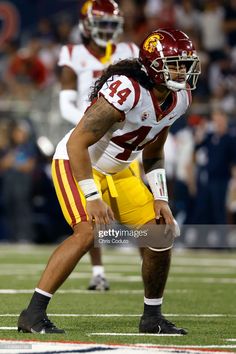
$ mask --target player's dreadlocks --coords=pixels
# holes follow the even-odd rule
[[[154,84],[147,75],[143,69],[142,71],[142,66],[140,62],[136,59],[131,59],[133,60],[124,59],[126,60],[119,61],[118,63],[111,65],[104,71],[102,76],[96,81],[94,87],[93,85],[91,93],[89,97],[91,101],[97,97],[99,91],[102,87],[105,82],[111,77],[115,75],[124,75],[129,77],[137,81],[140,85],[149,90],[153,88]]]

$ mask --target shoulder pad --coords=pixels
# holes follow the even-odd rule
[[[58,65],[61,66],[68,66],[73,68],[72,61],[72,54],[74,46],[72,45],[67,45],[62,47],[60,52],[59,55]]]
[[[125,113],[129,112],[132,109],[136,106],[139,100],[140,96],[140,92],[141,92],[139,83],[132,79],[128,77],[121,75],[122,76],[116,75],[107,80],[107,81],[100,90],[99,94],[103,95],[108,102],[112,104],[115,108]]]

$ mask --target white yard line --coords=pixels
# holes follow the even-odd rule
[[[88,290],[78,289],[66,289],[64,290],[62,289],[57,291],[58,294],[86,294],[95,295],[104,294],[104,292],[92,292]],[[32,293],[35,291],[32,289],[0,289],[0,295],[3,294],[13,295],[16,294],[27,294]],[[110,289],[109,294],[116,295],[127,295],[131,294],[134,295],[138,295],[143,294],[144,291],[141,289],[137,289],[135,290],[111,290]],[[167,289],[166,292],[168,293],[172,293],[177,294],[175,293],[185,294],[190,292],[192,290],[182,289]]]
[[[128,272],[139,270],[141,264],[140,260],[130,264],[128,259],[123,261],[122,263],[116,262],[116,259],[114,259],[110,262],[106,262],[106,268],[111,271]],[[25,268],[34,269],[45,269],[45,263],[1,263],[1,269],[7,269],[7,270],[11,269],[16,270],[20,269],[25,270]],[[178,259],[177,262],[173,261],[172,268],[181,271],[191,271],[195,272],[196,270],[201,271],[200,267],[205,269],[206,265],[205,262],[197,264],[185,264],[181,259],[179,263]],[[228,265],[224,263],[221,266],[213,264],[208,264],[208,268],[212,268],[211,271],[215,270],[218,272],[225,271],[227,270],[232,271],[232,268],[236,268],[235,264]],[[81,261],[77,269],[84,270],[90,270],[91,267],[90,263],[86,263]],[[203,260],[197,260],[201,262]],[[190,263],[194,263],[194,261]],[[188,265],[188,267],[185,266]]]
[[[236,342],[236,338],[232,338],[228,339],[225,339],[225,341],[232,342]]]
[[[220,284],[231,285],[236,284],[236,278],[224,277],[210,277],[202,275],[201,277],[195,276],[191,277],[187,276],[188,277],[175,275],[174,276],[170,275],[168,279],[169,283],[183,283],[214,284]],[[107,272],[107,278],[114,283],[142,283],[142,278],[138,275],[127,275]],[[33,279],[38,277],[40,273],[33,272],[30,274],[23,274],[19,273],[7,272],[9,273],[4,275],[0,273],[0,276],[10,276],[15,275],[18,280],[20,280],[28,278]],[[91,276],[91,271],[86,273],[72,273],[68,278],[72,280],[76,280],[89,279]]]
[[[172,266],[180,265],[183,266],[195,266],[199,268],[211,266],[221,267],[232,267],[236,268],[236,260],[234,259],[235,255],[232,254],[232,258],[226,256],[220,258],[216,256],[211,258],[209,255],[202,256],[198,255],[198,252],[192,252],[191,255],[186,257],[186,254],[183,255],[174,253],[172,260]],[[107,263],[116,264],[122,263],[126,264],[137,264],[138,258],[134,258],[130,255],[125,255],[119,254],[121,255],[116,255],[112,256],[104,255],[104,262],[106,261]]]
[[[172,337],[179,337],[182,335],[174,334],[159,334],[141,333],[123,333],[105,332],[99,332],[97,333],[91,333],[87,335],[92,336],[152,336],[157,337],[155,336]]]
[[[177,276],[173,277],[171,276],[167,279],[169,279],[169,282],[175,282],[192,283],[190,282],[199,283],[204,283],[223,284],[235,284],[236,282],[236,278],[228,278],[222,277],[224,278],[216,277],[204,277],[204,275],[200,276],[202,277],[179,277]]]
[[[232,267],[236,267],[236,260],[234,259],[232,254],[232,259],[228,258],[215,258],[199,257],[197,256],[197,252],[195,255],[193,252],[192,257],[176,257],[176,255],[173,256],[173,260],[172,265],[180,265],[187,266],[187,265],[200,267],[211,266],[217,266],[215,267],[223,266],[223,267],[227,266]]]
[[[236,284],[236,278],[224,277],[208,277],[203,275],[200,277],[196,277],[172,276],[169,277],[169,282],[176,283],[197,283],[202,284],[200,283],[227,284]],[[110,279],[114,282],[130,283],[134,283],[138,282],[139,284],[142,280],[140,275],[131,275],[127,276],[123,274],[115,273],[108,273],[108,279]],[[87,279],[91,276],[91,272],[74,272],[68,277],[71,279]],[[24,275],[17,271],[15,272],[7,272],[2,275],[7,276],[16,274],[22,278],[31,277],[38,277],[38,275],[32,274],[36,272],[32,272],[31,274],[26,274]],[[1,275],[1,271],[0,274]]]
[[[68,314],[64,314],[50,313],[47,315],[57,317],[139,317],[142,315],[140,314],[120,314],[114,313],[94,314],[95,313],[89,314],[72,314],[74,313]],[[170,317],[189,317],[196,318],[200,317],[205,318],[222,318],[226,317],[228,318],[232,318],[236,317],[236,314],[186,314],[168,314],[168,313],[163,315]],[[7,313],[5,314],[0,314],[0,317],[17,317],[20,315],[18,314],[11,314]]]
[[[42,264],[27,264],[23,265],[11,264],[1,264],[0,275],[12,275],[27,274],[27,275],[31,274],[35,274],[35,272],[41,272],[46,266]],[[139,263],[137,266],[133,265],[123,264],[118,266],[113,264],[113,265],[106,264],[106,272],[109,277],[113,276],[113,274],[122,276],[122,273],[131,273],[133,272],[138,273],[140,269]],[[184,274],[199,274],[202,270],[198,267],[185,267],[181,265],[173,265],[171,268],[171,273]],[[212,268],[208,266],[207,272],[203,275],[210,274],[235,274],[236,268],[234,267],[218,267],[212,266]],[[80,270],[76,270],[73,274],[77,274],[83,276],[91,276],[91,265],[85,265],[87,266],[80,267]]]
[[[186,249],[184,250],[174,249],[172,265],[185,265],[201,267],[210,266],[229,266],[236,267],[235,252],[221,252],[219,257],[217,251],[210,250],[209,252],[198,250],[195,251]],[[25,255],[30,256],[35,254],[37,257],[50,255],[53,250],[55,249],[56,245],[49,246],[29,245],[7,245],[1,244],[1,257],[3,258],[9,259],[9,257],[16,257],[20,259],[21,255]],[[108,250],[104,249],[103,260],[113,265],[118,264],[132,264],[136,265],[140,260],[139,253],[137,249],[131,248],[130,249],[124,248],[118,248],[117,250],[111,249]],[[82,260],[80,264],[89,264],[89,258],[87,254]]]
[[[179,274],[183,273],[183,274],[187,273],[188,274],[199,274],[199,272],[204,271],[206,275],[207,274],[235,274],[236,272],[236,268],[234,267],[227,267],[217,268],[213,266],[212,268],[208,267],[207,270],[205,268],[204,270],[199,268],[200,267],[186,267],[173,265],[171,268],[171,273],[175,273]]]
[[[174,344],[168,345],[163,344],[165,345],[156,346],[156,343],[150,344],[152,343],[147,344],[146,343],[142,344],[138,344],[136,345],[142,347],[142,346],[146,347],[161,348],[171,348],[176,349],[178,353],[182,351],[180,350],[185,348],[190,349],[196,349],[196,351],[199,347],[199,349],[216,348],[216,349],[225,348],[231,349],[236,348],[236,345],[201,345],[197,346],[193,345],[172,345]],[[216,354],[216,352],[214,349],[214,353]],[[229,353],[228,351],[227,353]],[[222,354],[224,354],[223,352]]]
[[[106,332],[104,333],[89,333],[88,336],[122,336],[170,336],[168,337],[178,336],[179,338],[179,335],[175,334],[149,334],[143,333],[145,334],[133,333],[111,333]],[[0,330],[17,330],[17,327],[0,327]]]
[[[203,283],[224,284],[236,284],[236,278],[216,277],[207,277],[209,276],[204,277],[204,273],[201,277],[197,277],[171,276],[168,278],[170,283],[171,282],[175,282],[190,283],[192,282],[197,283]],[[123,283],[130,282],[134,283],[136,282],[140,282],[142,281],[141,276],[137,275],[127,276],[122,275],[114,274],[113,275],[109,274],[109,278],[111,277],[112,282],[125,282]],[[72,273],[70,277],[72,279],[78,279],[84,277],[81,273]]]

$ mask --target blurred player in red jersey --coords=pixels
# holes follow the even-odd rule
[[[82,40],[82,44],[72,45],[67,45],[62,47],[58,64],[61,68],[60,110],[63,118],[75,125],[80,121],[85,111],[89,104],[89,92],[91,87],[109,64],[116,62],[122,59],[138,57],[138,47],[133,43],[118,42],[118,39],[123,30],[123,17],[116,2],[109,0],[89,0],[84,3],[81,9],[79,28]],[[93,275],[88,288],[90,290],[109,290],[109,285],[106,279],[101,254],[101,249],[93,247],[90,251],[91,262],[93,267]]]
[[[26,310],[22,311],[18,321],[18,331],[45,333],[64,333],[62,329],[57,328],[46,315],[47,306],[52,296],[70,274],[80,259],[90,248],[94,241],[93,222],[99,227],[109,224],[111,220],[117,219],[121,224],[129,225],[135,228],[155,226],[160,217],[166,225],[165,230],[170,237],[165,247],[158,245],[159,239],[164,239],[163,234],[157,233],[157,245],[144,247],[142,267],[142,274],[144,285],[144,311],[139,324],[139,333],[154,333],[184,335],[188,331],[177,327],[163,316],[161,308],[163,300],[163,296],[169,270],[174,237],[179,236],[180,231],[169,207],[164,164],[164,145],[170,126],[185,113],[191,102],[191,90],[195,89],[200,70],[199,58],[189,37],[179,30],[159,29],[149,34],[141,45],[138,59],[124,60],[109,67],[95,85],[90,97],[92,103],[77,126],[68,133],[59,143],[55,152],[52,167],[52,175],[58,198],[67,222],[73,226],[74,233],[55,250],[51,257]],[[144,185],[140,178],[133,174],[130,165],[137,157],[142,150],[143,166],[151,191]],[[110,189],[111,180],[117,193],[116,197],[112,196]]]

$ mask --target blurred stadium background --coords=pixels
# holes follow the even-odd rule
[[[236,221],[236,71],[236,0],[175,0],[119,0],[125,19],[125,27],[122,41],[134,41],[138,46],[149,31],[161,27],[175,27],[183,30],[192,37],[201,59],[202,72],[197,89],[193,94],[193,103],[190,111],[173,126],[166,145],[166,165],[171,205],[176,218],[180,224],[185,226],[180,246],[207,248],[236,248],[234,225]],[[57,62],[60,49],[63,44],[81,42],[78,30],[79,12],[83,1],[77,0],[13,0],[0,2],[0,243],[55,243],[70,233],[70,229],[65,223],[55,197],[50,175],[50,164],[55,146],[60,139],[72,126],[60,116],[58,102],[59,87]],[[28,158],[32,163],[23,174],[13,173],[4,157],[7,151],[14,153],[14,146],[23,144],[24,156],[17,156],[20,162]]]

